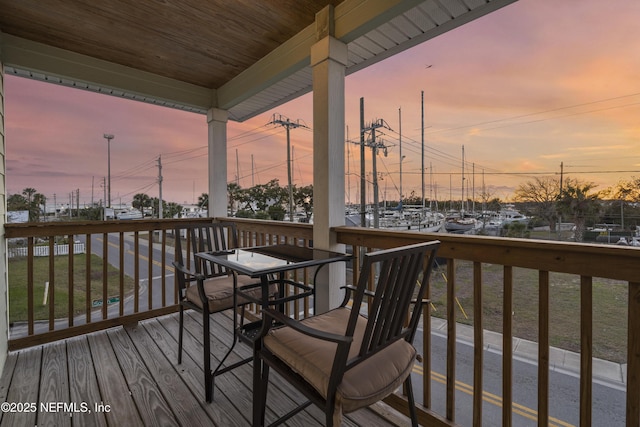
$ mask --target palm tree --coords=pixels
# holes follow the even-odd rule
[[[575,225],[575,242],[582,242],[586,225],[587,218],[595,216],[599,213],[600,209],[599,192],[591,192],[597,186],[591,182],[583,182],[573,179],[567,179],[561,192],[557,202],[558,211],[562,214],[572,219]]]
[[[37,191],[36,189],[28,187],[28,188],[23,189],[22,193],[25,197],[26,196],[28,204],[29,204],[30,206],[32,197]]]
[[[151,205],[151,197],[144,193],[138,193],[133,196],[132,205],[135,208],[139,210],[144,214],[144,208],[150,207]]]
[[[32,200],[29,211],[30,211],[30,220],[37,222],[42,212],[42,208],[41,207],[46,205],[47,197],[40,193],[33,193]]]

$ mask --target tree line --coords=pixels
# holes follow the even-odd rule
[[[630,229],[640,225],[640,178],[633,177],[628,180],[622,180],[612,187],[597,192],[595,183],[571,178],[567,178],[561,181],[553,176],[537,177],[518,186],[515,191],[514,200],[522,204],[527,214],[536,218],[539,223],[548,224],[551,230],[555,230],[559,222],[572,222],[575,226],[576,241],[582,241],[586,228],[599,222],[614,223],[618,220],[624,228]],[[247,188],[243,188],[235,182],[228,183],[227,188],[228,212],[230,216],[260,219],[283,220],[288,211],[289,203],[289,194],[288,187],[281,187],[277,178],[266,183]],[[47,198],[33,188],[26,188],[19,194],[8,195],[7,206],[9,211],[24,210],[29,211],[29,221],[36,222],[41,217]],[[313,186],[294,186],[292,189],[294,210],[303,212],[307,221],[311,218],[313,207]],[[133,196],[132,206],[142,212],[151,212],[151,216],[158,217],[159,207],[159,199],[143,193],[139,193]],[[103,218],[102,206],[95,205],[78,210],[77,217],[89,220],[99,220]],[[163,218],[179,216],[183,208],[180,204],[173,202],[163,202]],[[482,193],[480,197],[487,210],[499,210],[501,201],[487,193]],[[208,207],[208,195],[204,193],[198,198],[198,204],[202,207]],[[413,193],[403,202],[421,204],[420,198]]]
[[[633,177],[628,180],[622,180],[613,186],[597,192],[595,183],[572,178],[567,178],[561,181],[554,177],[537,177],[518,186],[515,192],[515,200],[524,204],[529,212],[538,219],[548,223],[551,230],[556,229],[559,221],[572,222],[575,227],[575,240],[581,242],[588,226],[598,223],[617,223],[623,228],[631,229],[640,225],[640,178]]]

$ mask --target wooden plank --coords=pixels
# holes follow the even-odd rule
[[[229,372],[216,378],[214,385],[214,401],[207,405],[209,414],[215,425],[234,427],[246,426],[250,422],[251,410],[251,404],[246,397],[248,390],[233,392],[237,390],[234,384],[234,379]],[[205,402],[204,383],[204,375],[202,357],[203,350],[201,325],[191,319],[190,315],[185,312],[185,327],[183,349],[182,364],[176,366],[182,379],[188,384],[195,398],[200,402]],[[162,325],[168,333],[167,337],[178,337],[179,325],[176,315],[159,319]],[[170,360],[177,361],[177,341],[171,341],[167,338],[163,346]],[[211,346],[216,346],[214,340]]]
[[[122,371],[117,362],[117,358],[106,334],[102,333],[92,334],[88,336],[88,340],[92,357],[96,372],[97,380],[103,402],[113,408],[117,408],[117,411],[111,411],[104,414],[109,425],[144,425],[139,414]]]
[[[15,368],[17,361],[19,353],[15,352],[10,352],[7,357],[0,379],[0,402],[9,402],[7,397],[10,389],[15,372]],[[5,413],[4,411],[0,411],[0,424],[2,420]]]
[[[6,400],[10,405],[9,409],[17,409],[12,405],[23,404],[33,404],[37,407],[28,407],[29,411],[15,412],[9,411],[4,414],[2,421],[3,425],[8,425],[17,427],[24,426],[34,427],[37,423],[37,412],[38,392],[40,381],[40,374],[42,347],[38,347],[21,351],[18,355],[14,371],[15,373]]]
[[[9,350],[12,351],[41,344],[103,330],[109,328],[137,322],[143,320],[175,312],[178,310],[179,306],[175,305],[167,307],[124,316],[122,317],[116,317],[71,328],[61,329],[50,332],[19,338],[9,340]]]
[[[549,336],[549,318],[550,314],[549,297],[550,284],[548,271],[539,271],[539,317],[538,378],[538,427],[547,427],[549,420],[549,377],[550,359]]]
[[[484,344],[484,334],[482,312],[483,308],[482,291],[482,267],[480,262],[473,262],[473,269],[474,319],[474,355],[473,378],[473,426],[482,426],[483,385],[483,366]]]
[[[67,348],[68,368],[70,388],[70,402],[87,402],[91,408],[90,412],[74,414],[74,425],[93,426],[107,426],[106,422],[105,413],[101,411],[96,411],[96,404],[105,404],[101,398],[88,341],[86,337],[80,337],[67,340]]]
[[[216,378],[216,386],[219,382],[219,387],[231,396],[242,413],[252,414],[252,372],[253,364],[249,363]],[[287,382],[281,379],[277,374],[273,373],[269,379],[266,420],[273,420],[295,408],[305,398]],[[213,321],[211,326],[212,348],[215,352],[216,362],[224,353],[228,345],[232,340],[232,319],[229,311],[210,316]],[[287,422],[290,425],[300,425],[301,427],[324,424],[325,416],[316,406],[312,405],[303,412]],[[234,349],[232,355],[236,361],[251,355],[252,349],[247,345],[240,343]],[[201,316],[196,315],[192,318],[200,324]],[[215,339],[220,341],[218,345],[214,345]],[[216,365],[212,361],[212,366]]]
[[[210,405],[193,395],[189,387],[182,381],[173,364],[167,358],[168,354],[158,347],[158,342],[148,334],[145,327],[138,326],[125,329],[149,372],[155,380],[169,407],[180,425],[190,426],[195,425],[208,425],[213,422],[202,408]]]
[[[593,372],[592,368],[593,338],[593,281],[591,277],[581,276],[580,301],[580,328],[581,332],[580,389],[580,427],[589,427],[592,423],[592,388]]]
[[[223,426],[241,426],[242,417],[238,414],[234,414],[236,410],[231,400],[223,393],[216,393],[214,401],[210,404],[204,404],[205,400],[203,379],[204,375],[201,363],[196,363],[185,350],[181,364],[177,365],[177,354],[178,346],[177,342],[178,324],[176,316],[166,316],[153,321],[145,322],[141,324],[161,353],[165,355],[167,360],[190,391],[190,395],[193,400],[201,404],[201,410],[207,413],[212,424]],[[185,332],[185,339],[193,340],[188,332]]]
[[[38,426],[71,426],[71,417],[82,410],[81,402],[74,402],[69,399],[69,383],[68,379],[66,346],[64,342],[57,342],[43,346],[42,357],[42,370],[40,382],[39,402],[47,408],[45,411],[42,407],[38,407]],[[56,404],[66,404],[70,405],[67,407],[60,407]]]
[[[144,425],[171,425],[176,423],[175,417],[168,408],[168,403],[160,391],[158,386],[135,347],[127,333],[121,328],[116,328],[107,331],[112,347],[130,391]]]

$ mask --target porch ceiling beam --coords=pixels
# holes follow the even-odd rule
[[[226,84],[219,88],[217,92],[217,107],[223,109],[228,109],[269,87],[279,80],[300,70],[310,64],[310,54],[311,46],[317,42],[315,22],[284,43]],[[344,42],[349,42],[371,30],[390,19],[410,9],[423,2],[423,0],[346,0],[335,7],[335,37]]]
[[[70,86],[79,83],[97,87],[100,92],[111,91],[124,93],[122,97],[151,99],[164,103],[173,104],[178,103],[200,111],[205,111],[212,107],[214,90],[187,83],[65,50],[2,33],[0,33],[0,42],[2,46],[2,58],[5,66],[29,70],[65,82]]]

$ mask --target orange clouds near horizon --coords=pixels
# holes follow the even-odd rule
[[[399,109],[402,113],[403,193],[421,192],[421,94],[424,90],[426,172],[441,200],[460,198],[461,148],[464,144],[467,173],[473,168],[478,189],[483,182],[494,195],[508,201],[518,184],[542,174],[557,174],[563,161],[565,175],[597,183],[600,189],[640,174],[640,80],[640,28],[635,21],[640,14],[640,2],[623,0],[604,11],[600,1],[560,2],[552,0],[522,0],[352,75],[345,80],[346,137],[358,139],[360,97],[364,97],[366,122],[383,118],[391,129],[381,136],[389,148],[387,157],[379,157],[378,170],[386,181],[380,185],[388,200],[397,200],[399,187]],[[162,155],[164,199],[181,203],[193,203],[201,193],[207,192],[207,124],[204,116],[5,75],[5,109],[7,186],[10,194],[31,186],[48,197],[64,201],[73,190],[80,189],[81,204],[103,199],[102,183],[107,173],[107,151],[103,133],[115,134],[111,143],[112,203],[128,203],[138,191],[157,197],[157,158]],[[238,180],[243,188],[278,178],[282,186],[287,184],[285,129],[267,125],[275,112],[313,127],[311,93],[278,108],[243,123],[228,123],[228,181]],[[305,129],[291,130],[291,144],[294,148],[294,184],[312,184],[312,132]],[[345,142],[350,173],[359,174],[359,148]],[[356,202],[360,185],[354,174],[346,180],[351,201]],[[366,171],[371,172],[371,149],[366,150]]]

